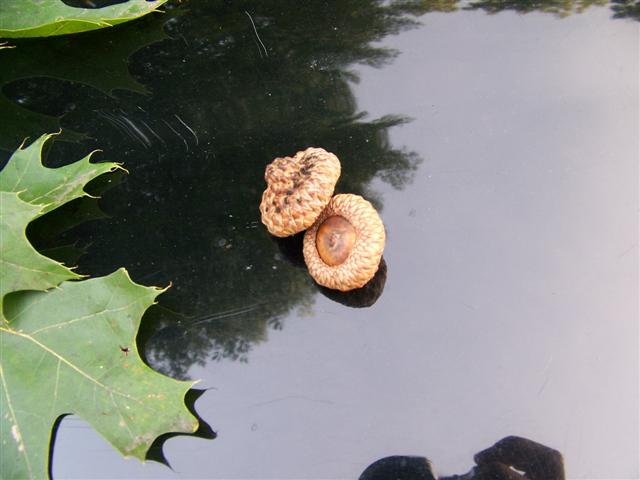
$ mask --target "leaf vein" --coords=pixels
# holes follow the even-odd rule
[[[58,392],[58,388],[60,375],[60,369],[61,361],[62,360],[58,359],[56,370],[56,375],[54,391],[52,406],[51,405],[52,410],[53,410],[57,401]]]
[[[105,314],[118,312],[127,309],[138,301],[138,299],[124,306],[112,309],[104,309],[104,310],[79,317],[55,324],[40,328],[30,333],[31,335],[35,335],[47,330],[55,328],[61,328],[75,323],[95,317],[100,316]]]
[[[91,382],[109,392],[134,401],[141,405],[144,405],[141,400],[130,395],[119,391],[110,387],[94,378],[47,346],[31,336],[11,329],[0,327],[0,331],[3,331],[27,339],[46,351],[53,356],[61,361]]]

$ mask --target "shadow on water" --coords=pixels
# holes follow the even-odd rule
[[[426,457],[397,455],[382,458],[367,467],[360,476],[359,480],[515,480],[527,479],[532,480],[565,480],[564,460],[561,452],[552,448],[524,437],[514,436],[509,436],[500,440],[493,445],[475,454],[474,459],[475,465],[466,474],[441,477],[437,477],[431,463]]]
[[[148,313],[138,340],[151,366],[177,377],[186,377],[191,366],[222,358],[245,361],[252,346],[266,339],[269,329],[282,329],[285,316],[292,311],[304,317],[319,291],[305,270],[293,265],[260,223],[258,206],[264,185],[264,167],[273,157],[292,154],[308,146],[321,146],[339,155],[344,169],[336,190],[364,195],[382,210],[382,198],[368,187],[376,177],[399,189],[410,182],[420,160],[413,152],[391,147],[388,130],[409,120],[395,114],[372,120],[359,110],[351,88],[357,77],[351,69],[357,64],[380,66],[392,61],[397,52],[377,46],[376,41],[418,25],[417,16],[432,11],[453,11],[460,8],[479,8],[492,13],[517,7],[531,2],[481,1],[464,4],[454,1],[414,1],[350,0],[332,3],[271,0],[262,2],[199,1],[168,5],[165,15],[153,15],[132,24],[78,36],[17,42],[18,48],[3,52],[6,67],[0,73],[0,119],[6,128],[0,138],[4,158],[27,135],[34,136],[63,127],[70,142],[58,142],[47,161],[52,167],[83,156],[88,148],[101,148],[109,160],[123,162],[130,173],[102,197],[101,207],[108,217],[74,226],[61,234],[58,245],[47,243],[48,249],[83,242],[85,254],[78,258],[80,274],[105,275],[124,265],[134,280],[144,284],[174,285]],[[536,1],[537,9],[562,15],[601,1]],[[632,3],[617,1],[614,5],[632,11]],[[353,298],[335,299],[349,305]]]

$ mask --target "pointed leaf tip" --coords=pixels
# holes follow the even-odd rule
[[[114,164],[94,164],[82,161],[57,169],[48,169],[41,164],[42,145],[54,134],[48,134],[40,137],[28,146],[17,150],[0,173],[0,235],[3,239],[0,256],[0,411],[7,413],[0,416],[0,478],[45,478],[48,473],[49,445],[53,427],[64,414],[75,413],[87,421],[124,455],[131,455],[142,460],[155,438],[168,432],[193,433],[198,427],[198,421],[185,406],[185,395],[194,383],[173,380],[153,370],[143,362],[137,350],[136,339],[142,315],[164,289],[139,285],[132,281],[126,269],[122,268],[105,277],[79,281],[82,277],[63,265],[39,254],[26,238],[25,229],[32,220],[72,199],[83,195],[86,182],[112,168]]]

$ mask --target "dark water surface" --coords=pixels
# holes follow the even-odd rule
[[[56,478],[160,478],[329,479],[356,478],[374,459],[393,454],[428,455],[441,473],[463,473],[471,468],[473,454],[509,434],[524,435],[562,451],[569,478],[638,478],[638,23],[631,18],[613,18],[611,7],[593,5],[580,14],[559,10],[516,13],[509,2],[483,2],[484,9],[455,11],[455,0],[406,4],[356,0],[336,2],[184,2],[165,13],[108,31],[51,40],[23,42],[6,54],[0,109],[4,130],[0,143],[4,159],[26,134],[32,137],[62,126],[70,142],[56,142],[47,159],[52,166],[80,158],[91,148],[102,148],[104,159],[123,162],[130,174],[99,185],[101,214],[92,201],[73,204],[65,213],[79,223],[56,238],[34,230],[33,236],[42,248],[70,244],[81,273],[103,276],[124,265],[138,283],[173,286],[147,315],[139,343],[152,367],[176,377],[202,379],[199,387],[210,388],[196,403],[197,410],[219,435],[214,441],[180,436],[166,442],[165,455],[175,469],[123,459],[78,417],[66,417],[59,430],[53,466]],[[277,243],[260,223],[258,209],[266,163],[309,146],[321,146],[339,155],[344,169],[336,190],[366,195],[379,208],[388,233],[385,290],[370,308],[347,307],[319,290],[300,263],[295,242]]]

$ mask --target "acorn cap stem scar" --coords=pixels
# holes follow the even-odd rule
[[[265,179],[267,187],[263,194],[260,209],[262,222],[273,236],[286,237],[303,231],[312,225],[330,201],[341,170],[340,162],[335,155],[321,148],[310,147],[303,151],[299,151],[292,157],[277,158],[265,168]]]
[[[303,246],[303,254],[310,273],[317,283],[332,289],[347,291],[362,287],[373,277],[378,269],[384,248],[386,236],[383,223],[374,207],[361,196],[350,194],[335,195],[313,225],[305,234]]]

